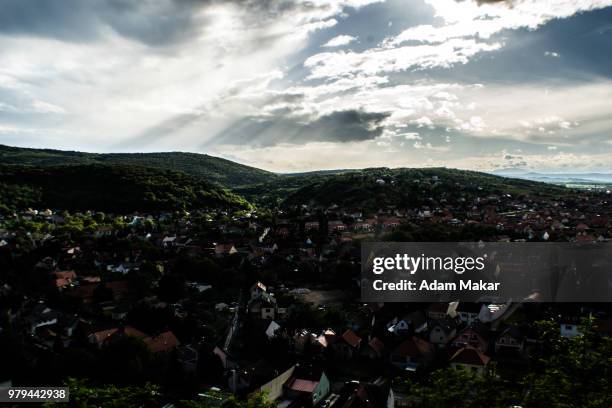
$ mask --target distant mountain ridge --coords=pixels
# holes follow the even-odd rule
[[[493,174],[508,177],[525,179],[550,183],[601,183],[608,184],[612,183],[612,173],[586,172],[587,173],[570,172],[566,173],[540,172],[521,169],[514,169],[501,169],[490,172]]]
[[[9,165],[52,166],[69,165],[104,164],[133,165],[168,170],[180,171],[224,186],[231,187],[267,182],[271,181],[279,176],[274,173],[244,165],[220,158],[204,154],[176,152],[160,153],[90,153],[49,149],[37,149],[13,147],[0,145],[0,164]]]

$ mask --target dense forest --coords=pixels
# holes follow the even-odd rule
[[[218,186],[182,172],[156,169],[137,166],[89,164],[88,165],[36,167],[26,166],[0,166],[0,210],[6,210],[31,207],[70,210],[98,210],[125,213],[131,211],[173,210],[210,207],[219,208],[246,208],[250,205],[242,198]]]
[[[203,154],[175,152],[159,153],[121,153],[99,154],[70,151],[64,151],[48,149],[32,149],[12,147],[0,145],[0,163],[7,165],[30,165],[39,167],[48,166],[97,164],[118,165],[135,165],[160,169],[181,171],[194,176],[229,187],[266,182],[278,177],[273,173],[243,165],[227,160]]]

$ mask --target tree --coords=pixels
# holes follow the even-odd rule
[[[259,392],[252,395],[245,401],[240,401],[235,398],[231,398],[230,400],[235,408],[273,408],[277,407],[277,403],[268,399],[266,392]]]
[[[583,320],[580,330],[581,334],[570,339],[561,338],[557,325],[551,321],[538,322],[538,326],[542,334],[543,346],[537,364],[537,370],[529,374],[526,380],[526,405],[530,407],[541,407],[562,408],[571,407],[602,408],[612,406],[612,339],[600,336],[595,330],[596,323],[592,317]]]
[[[428,381],[421,383],[408,379],[400,382],[400,386],[405,389],[409,406],[414,407],[461,408],[506,408],[512,405],[512,396],[499,379],[488,376],[479,376],[465,370],[459,370],[450,368],[433,371]]]
[[[148,383],[141,386],[131,387],[118,387],[114,385],[108,385],[100,387],[91,387],[87,385],[85,380],[79,380],[71,378],[66,381],[65,385],[69,388],[69,403],[50,403],[44,406],[49,407],[93,408],[124,408],[159,407],[163,405],[159,387]]]

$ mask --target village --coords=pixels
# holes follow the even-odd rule
[[[534,199],[527,196],[483,195],[471,201],[431,199],[429,205],[413,208],[384,207],[374,211],[333,205],[324,208],[307,204],[285,208],[241,210],[201,209],[197,211],[121,214],[95,212],[71,213],[62,210],[30,209],[3,216],[0,220],[0,334],[3,344],[1,383],[22,385],[59,382],[66,377],[77,376],[101,383],[138,384],[146,380],[164,385],[169,394],[222,401],[230,395],[246,396],[260,391],[283,407],[410,407],[401,378],[415,378],[445,367],[513,382],[529,371],[531,355],[540,345],[533,323],[537,320],[553,321],[560,337],[570,338],[580,334],[582,318],[594,318],[599,335],[612,336],[612,316],[609,304],[542,304],[526,302],[387,303],[366,304],[359,302],[360,242],[367,240],[475,240],[499,242],[609,242],[612,238],[612,208],[609,195],[584,193],[568,199]]]

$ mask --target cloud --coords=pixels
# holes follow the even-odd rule
[[[464,64],[480,53],[500,50],[505,44],[501,41],[488,41],[495,35],[505,30],[515,30],[520,28],[535,29],[553,19],[566,18],[580,12],[601,8],[612,5],[612,0],[574,2],[573,0],[556,0],[545,2],[534,0],[525,0],[518,2],[512,2],[512,7],[507,7],[509,2],[499,2],[495,1],[481,2],[446,0],[425,0],[434,10],[435,15],[444,21],[440,24],[434,25],[429,24],[410,27],[398,34],[385,39],[379,48],[367,50],[361,53],[324,53],[313,56],[305,62],[305,67],[312,69],[312,78],[334,77],[355,72],[394,72],[412,69],[449,68],[457,64]]]
[[[348,35],[340,35],[331,39],[326,43],[321,46],[324,47],[337,47],[347,45],[351,43],[352,42],[357,40],[357,37],[352,36]]]
[[[307,32],[334,24],[333,17],[339,15],[347,8],[359,8],[381,0],[347,0],[333,1],[322,0],[314,2],[306,0],[165,0],[154,1],[104,0],[91,1],[69,0],[48,0],[41,2],[33,2],[17,0],[3,0],[0,4],[0,35],[48,38],[77,43],[101,42],[113,34],[153,47],[159,47],[170,52],[171,46],[207,37],[214,37],[219,28],[216,24],[215,17],[230,10],[242,14],[241,23],[247,29],[260,31],[252,39],[259,42],[273,39],[284,34],[274,29],[274,23],[283,19],[295,29],[303,29]]]
[[[105,35],[105,30],[112,30],[119,34],[148,45],[165,45],[188,39],[197,33],[198,11],[206,2],[186,1],[165,1],[153,2],[149,1],[135,2],[120,0],[87,1],[73,0],[49,0],[42,2],[32,2],[16,0],[5,0],[0,3],[0,32],[6,35],[17,35],[47,37],[68,41],[79,42],[98,40]]]
[[[412,69],[449,68],[456,64],[465,64],[474,56],[482,52],[500,49],[502,45],[498,42],[489,44],[470,39],[452,39],[443,43],[433,45],[429,44],[391,48],[384,47],[371,49],[361,52],[331,52],[316,54],[310,57],[304,62],[304,66],[311,70],[310,79],[325,78],[336,78],[361,74],[370,75],[377,75],[385,73],[400,72]]]
[[[329,142],[342,143],[375,139],[382,134],[384,128],[382,123],[389,115],[385,113],[376,113],[357,110],[346,110],[333,112],[310,120],[291,117],[265,117],[261,118],[253,117],[243,119],[224,130],[211,139],[210,143],[224,145],[272,146],[282,144],[298,145],[313,142]]]
[[[553,31],[543,25],[612,4],[612,0],[518,0],[514,1],[432,0],[402,4],[372,0],[126,0],[50,0],[43,2],[7,0],[0,3],[0,142],[103,151],[190,150],[221,154],[275,170],[340,167],[445,165],[486,169],[508,164],[505,155],[514,156],[513,165],[550,166],[550,156],[574,162],[610,152],[612,86],[603,71],[595,75],[588,58],[577,58],[572,50],[588,42],[593,54],[606,52],[602,25],[610,15],[599,11],[595,22],[587,15],[556,23]],[[573,35],[585,26],[597,33],[597,40]],[[550,38],[569,26],[571,33],[552,42]],[[535,64],[542,64],[526,79],[519,76]]]

